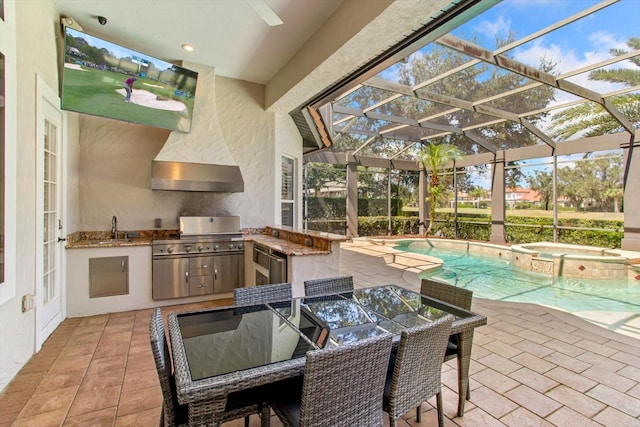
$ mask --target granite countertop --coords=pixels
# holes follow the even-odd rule
[[[244,233],[244,241],[257,243],[287,255],[299,256],[328,254],[332,252],[331,246],[333,242],[346,241],[350,239],[341,235],[317,231],[296,229],[289,227],[266,227]],[[66,249],[95,248],[111,248],[145,246],[150,246],[154,240],[177,238],[177,230],[141,230],[139,231],[122,232],[121,238],[113,239],[110,232],[76,232],[67,237]]]
[[[245,235],[245,241],[250,241],[267,247],[270,249],[289,255],[297,256],[314,255],[323,255],[331,253],[331,250],[320,249],[303,245],[268,235],[262,234]]]

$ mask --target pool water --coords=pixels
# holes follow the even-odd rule
[[[632,279],[613,280],[609,279],[589,279],[557,276],[513,269],[510,260],[506,260],[430,247],[412,247],[410,242],[400,242],[395,248],[403,251],[424,254],[443,260],[443,268],[421,273],[420,278],[427,277],[459,286],[473,291],[475,297],[496,300],[541,304],[561,309],[573,313],[593,311],[636,313],[640,314],[640,282]]]

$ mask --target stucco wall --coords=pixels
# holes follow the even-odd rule
[[[35,169],[36,147],[36,75],[40,76],[48,86],[58,92],[56,36],[58,14],[52,2],[46,1],[31,2],[16,1],[16,43],[18,76],[17,81],[18,96],[17,115],[17,138],[6,140],[7,144],[17,144],[17,153],[16,182],[18,195],[15,206],[7,206],[7,210],[13,208],[17,211],[16,233],[18,237],[16,251],[17,264],[6,268],[16,268],[16,296],[0,306],[0,390],[14,376],[33,354],[35,343],[35,311],[31,310],[25,313],[21,313],[21,297],[26,294],[34,294],[36,282],[34,260],[36,244],[36,215],[35,211],[36,195]],[[14,179],[10,175],[6,179]]]

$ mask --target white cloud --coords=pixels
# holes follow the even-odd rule
[[[491,39],[495,38],[497,35],[504,36],[508,34],[511,27],[511,19],[505,19],[504,15],[500,15],[493,21],[483,20],[474,26],[474,30],[480,34],[485,36]]]

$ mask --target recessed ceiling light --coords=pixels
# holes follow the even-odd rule
[[[193,46],[189,44],[182,44],[182,49],[186,51],[191,52],[195,50]]]

